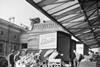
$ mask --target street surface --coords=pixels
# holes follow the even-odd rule
[[[96,67],[96,63],[95,62],[85,61],[83,62],[81,62],[79,66],[80,67]]]

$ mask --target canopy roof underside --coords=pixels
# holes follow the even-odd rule
[[[61,26],[67,31],[81,42],[87,45],[92,48],[92,47],[96,47],[100,46],[100,16],[98,15],[100,15],[99,11],[100,13],[100,1],[98,0],[25,0],[28,2],[33,6],[36,8],[49,18],[53,21],[55,22]]]

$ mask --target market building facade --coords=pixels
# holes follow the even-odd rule
[[[21,36],[20,40],[22,45],[22,50],[23,48],[27,48],[40,49],[41,47],[41,41],[42,43],[44,38],[45,41],[43,42],[47,42],[51,44],[54,43],[52,44],[56,43],[57,46],[57,43],[53,41],[59,41],[54,39],[58,38],[57,37],[56,33],[57,35],[57,32],[59,36],[58,30],[59,31],[60,31],[66,34],[70,34],[66,31],[60,26],[52,21],[46,21],[42,23],[39,23],[38,21],[38,23],[34,21],[32,22],[37,24],[32,24],[32,29],[26,33],[21,35]],[[83,53],[81,54],[87,54],[88,50],[88,47],[79,42],[75,42],[77,41],[73,40],[71,36],[71,43],[73,42],[73,46],[74,49],[76,49],[76,44],[80,44],[84,46],[83,47],[82,49],[83,49]],[[51,47],[47,45],[49,49]],[[85,47],[87,49],[84,50]],[[50,40],[53,39],[55,40]],[[75,41],[74,43],[73,41],[74,41]]]
[[[11,51],[12,50],[16,50],[20,49],[20,35],[25,32],[27,31],[27,30],[13,23],[10,23],[10,22],[0,18],[0,55],[7,56]]]
[[[38,23],[33,25],[33,29],[27,32],[27,33],[21,35],[21,38],[20,39],[21,39],[21,42],[23,44],[24,47],[25,44],[27,44],[27,48],[29,48],[30,46],[36,46],[39,45],[39,39],[40,39],[40,36],[38,36],[44,34],[52,33],[57,31],[63,31],[67,33],[67,32],[63,30],[63,28],[52,21],[45,21],[45,23]],[[35,48],[35,47],[32,47]],[[23,47],[23,48],[25,48]]]

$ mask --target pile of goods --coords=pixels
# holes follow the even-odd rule
[[[19,57],[21,58],[15,62],[15,67],[30,67],[37,66],[39,64],[37,63],[39,60],[39,54],[37,53],[33,54],[32,52],[30,53],[28,53],[22,56],[20,55]]]

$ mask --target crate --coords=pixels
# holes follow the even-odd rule
[[[48,67],[61,67],[61,59],[50,59],[48,63]]]

